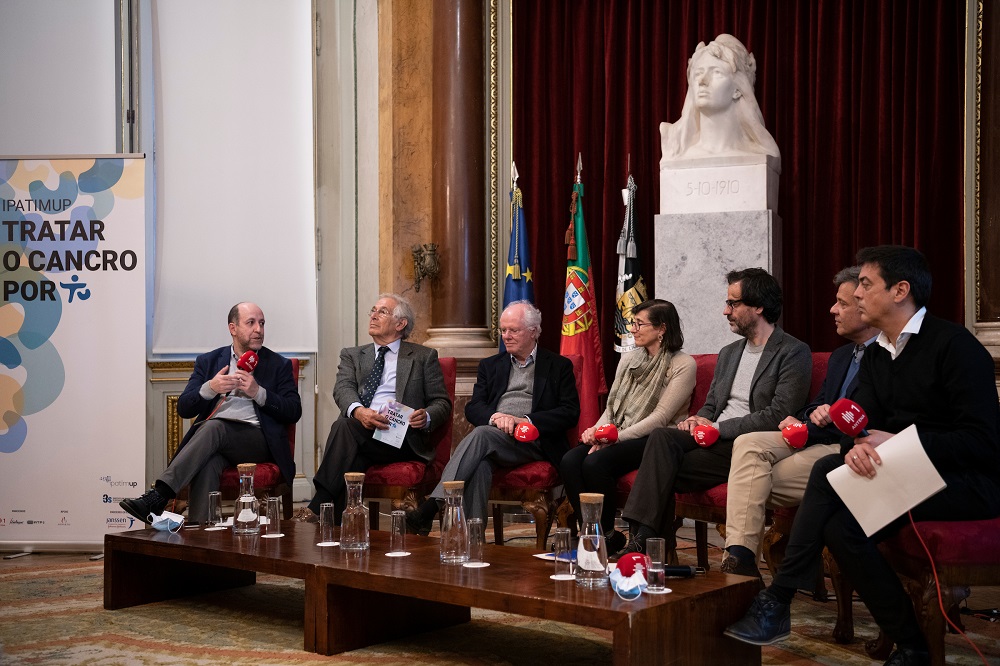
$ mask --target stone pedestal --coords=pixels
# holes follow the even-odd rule
[[[660,215],[655,216],[655,297],[669,300],[677,307],[682,323],[685,340],[684,350],[689,353],[714,353],[739,337],[731,332],[723,312],[727,289],[725,276],[729,271],[751,267],[766,268],[781,284],[781,220],[776,213],[778,194],[777,160],[767,155],[739,155],[680,160],[663,163],[660,169]]]
[[[671,301],[677,308],[682,324],[685,341],[684,351],[691,354],[716,353],[724,346],[740,337],[731,333],[723,312],[727,286],[725,275],[732,270],[758,266],[767,269],[781,284],[781,219],[772,210],[664,214],[655,216],[655,251],[656,297]]]
[[[776,158],[764,155],[733,156],[690,159],[666,162],[660,167],[660,213],[706,213],[760,210],[776,210],[778,199],[778,174]]]

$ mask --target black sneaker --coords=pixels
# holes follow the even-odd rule
[[[764,583],[759,568],[754,564],[742,561],[734,555],[728,555],[723,562],[720,569],[722,573],[733,574],[757,578],[760,590],[764,590]]]
[[[904,647],[897,647],[886,662],[884,662],[885,666],[929,666],[931,662],[929,651],[919,649]]]
[[[138,498],[128,499],[123,499],[119,504],[125,511],[142,522],[149,523],[149,514],[161,514],[166,507],[168,500],[162,497],[157,490],[151,489]]]
[[[745,643],[762,646],[769,645],[785,639],[790,635],[790,605],[782,603],[769,591],[765,589],[756,596],[746,614],[742,619],[731,625],[724,631],[725,635]]]
[[[644,553],[645,551],[644,545],[645,543],[644,539],[640,542],[634,533],[630,532],[628,542],[619,550],[614,554],[613,559],[616,561],[627,554],[634,553]]]
[[[624,533],[617,530],[613,530],[605,536],[607,554],[613,555],[623,548],[627,545],[627,540]]]
[[[407,510],[405,516],[406,529],[407,533],[423,536],[427,536],[431,529],[433,522],[433,517],[429,520],[425,521],[421,519],[419,510]]]

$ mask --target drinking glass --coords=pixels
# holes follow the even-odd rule
[[[318,545],[323,546],[334,546],[339,545],[339,542],[334,540],[335,516],[334,503],[321,503],[319,515],[320,523],[320,531],[321,539]]]
[[[647,592],[655,594],[663,593],[667,591],[665,584],[665,539],[661,538],[648,538],[646,541],[646,548],[647,554],[650,560],[649,569],[647,573]]]
[[[483,553],[485,541],[484,526],[483,522],[481,518],[473,518],[468,521],[469,541],[469,561],[463,565],[470,568],[481,568],[490,565],[483,561]]]
[[[222,500],[220,491],[210,491],[208,497],[208,510],[207,529],[216,530],[224,529],[222,526],[223,521],[222,516]]]
[[[404,510],[392,510],[391,517],[390,549],[386,556],[396,557],[400,557],[409,555],[405,548],[405,534],[406,530]]]
[[[556,528],[553,532],[554,573],[550,578],[554,580],[575,580],[574,565],[570,548],[571,538],[571,530],[568,528]]]
[[[281,531],[280,520],[280,497],[270,497],[267,499],[266,512],[267,523],[264,527],[262,538],[275,538],[284,536]]]

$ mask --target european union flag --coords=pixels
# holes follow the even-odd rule
[[[504,309],[512,302],[524,300],[534,303],[533,276],[527,239],[525,216],[522,204],[522,193],[515,183],[510,195],[512,203],[511,230],[503,298]]]
[[[512,204],[511,223],[511,232],[503,295],[503,307],[505,308],[512,302],[524,300],[534,303],[533,275],[528,248],[525,217],[522,202],[522,194],[516,183],[516,167],[514,167],[514,183],[510,195]],[[501,338],[499,348],[501,352],[505,351],[505,346]]]

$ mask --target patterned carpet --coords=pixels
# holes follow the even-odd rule
[[[288,664],[303,665],[341,663],[382,665],[405,664],[598,664],[611,662],[610,632],[474,609],[470,624],[326,658],[302,650],[304,592],[301,581],[260,574],[257,586],[115,611],[103,611],[103,565],[80,554],[37,554],[0,563],[0,664],[150,664],[191,664],[211,666],[226,664]],[[864,654],[862,640],[874,637],[874,628],[862,604],[854,604],[858,637],[853,645],[839,646],[829,637],[836,613],[833,602],[821,604],[802,594],[793,605],[794,633],[785,643],[763,649],[764,664],[872,664]],[[1000,631],[997,624],[974,618],[965,618],[966,630],[993,663],[1000,664]],[[981,663],[959,637],[948,636],[948,662],[956,664]],[[975,589],[969,603],[976,608],[994,607],[1000,594],[996,588]],[[531,545],[530,526],[506,528],[509,545]],[[693,544],[685,541],[681,561],[694,563]],[[385,622],[402,621],[387,615]],[[713,562],[722,554],[716,547]]]

